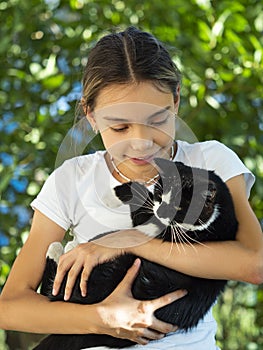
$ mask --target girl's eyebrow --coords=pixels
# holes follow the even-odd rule
[[[115,117],[113,116],[106,116],[102,118],[109,121],[118,122],[122,122],[126,123],[131,121],[128,119]],[[159,110],[148,117],[147,116],[147,120],[152,119],[154,117],[159,116],[157,115],[161,114],[166,111],[169,111],[171,107],[170,105],[167,106]]]

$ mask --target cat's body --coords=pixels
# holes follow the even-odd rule
[[[238,225],[231,196],[224,182],[213,172],[186,166],[181,163],[176,163],[161,159],[155,159],[161,173],[161,178],[155,186],[152,194],[145,186],[136,182],[125,183],[115,188],[115,196],[108,200],[109,204],[129,204],[133,226],[149,236],[158,238],[164,241],[174,242],[173,244],[187,243],[193,245],[199,242],[234,240]],[[132,287],[133,298],[144,300],[154,299],[177,289],[186,289],[188,292],[187,296],[156,311],[155,316],[164,321],[178,326],[186,331],[195,326],[204,316],[216,300],[217,297],[224,288],[227,281],[196,278],[148,261],[143,258],[139,273]],[[95,267],[89,277],[87,297],[81,297],[79,285],[80,279],[79,275],[69,302],[88,304],[96,303],[106,298],[116,287],[123,278],[136,257],[131,254],[126,254]],[[135,344],[129,340],[114,338],[107,335],[50,335],[34,349],[57,350],[72,350],[100,346],[106,346],[110,348],[123,348]],[[48,257],[43,279],[41,292],[52,300],[63,300],[66,281],[66,276],[57,296],[52,296],[52,285],[56,272],[57,264],[52,257]],[[184,249],[182,244],[179,249]]]

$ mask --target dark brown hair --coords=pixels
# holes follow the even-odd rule
[[[129,27],[124,31],[110,34],[102,37],[91,51],[89,55],[87,64],[84,71],[83,82],[83,98],[84,106],[93,110],[96,103],[96,98],[100,90],[111,84],[118,84],[137,83],[145,81],[150,81],[159,89],[163,91],[172,92],[176,98],[177,94],[177,88],[180,83],[181,75],[179,70],[172,60],[167,50],[162,43],[153,36],[134,27]]]

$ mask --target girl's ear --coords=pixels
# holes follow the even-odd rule
[[[93,115],[91,111],[89,106],[86,103],[84,99],[85,98],[81,98],[81,104],[85,115],[93,130],[95,127],[96,123]]]
[[[180,103],[180,84],[178,84],[176,91],[176,95],[174,99],[174,105],[176,114],[178,114],[179,107]]]
[[[85,114],[86,115],[87,115],[89,107],[83,97],[81,99],[81,105],[83,110]]]

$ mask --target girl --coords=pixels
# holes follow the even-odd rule
[[[173,120],[179,109],[180,74],[163,45],[151,35],[134,28],[129,28],[123,32],[108,35],[100,40],[90,54],[84,74],[82,104],[85,115],[95,132],[100,132],[106,150],[68,160],[51,175],[32,205],[35,211],[30,235],[15,262],[0,299],[0,328],[42,333],[104,333],[133,340],[147,349],[189,349],[193,350],[216,349],[215,340],[216,326],[210,311],[192,332],[184,333],[156,319],[153,314],[154,310],[184,295],[185,291],[179,291],[153,301],[138,302],[132,298],[130,288],[139,266],[139,259],[114,292],[104,301],[95,305],[79,305],[59,302],[51,303],[36,292],[42,276],[47,248],[52,241],[62,241],[66,231],[71,227],[79,245],[60,258],[53,293],[57,293],[65,272],[70,271],[64,300],[69,298],[76,277],[82,268],[81,288],[83,295],[88,292],[86,285],[91,269],[97,264],[113,258],[123,252],[129,252],[181,272],[200,277],[238,280],[258,284],[263,281],[263,241],[260,227],[247,199],[255,178],[233,152],[218,142],[212,141],[191,144],[174,139],[175,128]],[[172,246],[157,239],[147,240],[143,233],[129,228],[129,214],[122,210],[113,210],[104,205],[103,197],[106,192],[117,184],[138,179],[151,187],[159,175],[152,161],[156,157],[162,157],[190,165],[214,170],[227,184],[233,197],[239,227],[236,241],[207,244],[207,248],[198,244],[194,251],[191,246]],[[86,242],[98,234],[113,230],[119,231],[93,242]]]

